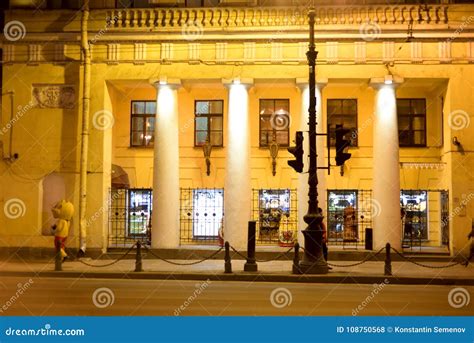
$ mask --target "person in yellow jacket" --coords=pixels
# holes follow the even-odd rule
[[[57,219],[56,224],[52,227],[55,238],[54,242],[55,246],[56,252],[60,251],[63,261],[67,259],[68,256],[65,250],[66,245],[66,241],[69,234],[70,222],[73,216],[74,212],[74,208],[73,204],[65,200],[61,200],[52,208],[53,217]]]

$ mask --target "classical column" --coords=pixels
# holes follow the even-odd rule
[[[371,79],[371,85],[375,90],[375,96],[373,150],[373,185],[372,204],[374,249],[379,249],[389,242],[391,246],[397,249],[401,249],[402,230],[401,226],[400,203],[400,176],[398,127],[395,86],[403,80],[397,80]]]
[[[178,97],[177,91],[180,86],[180,81],[162,80],[154,84],[157,90],[157,101],[155,123],[153,185],[152,239],[152,248],[177,248],[179,245],[179,162]]]
[[[296,84],[300,90],[301,94],[301,106],[299,130],[305,132],[304,136],[305,170],[308,168],[309,142],[307,133],[308,131],[309,86],[307,79],[296,79]],[[297,204],[298,214],[298,241],[301,245],[304,241],[302,232],[307,226],[303,219],[308,209],[308,173],[298,174]],[[322,79],[316,81],[316,99],[317,129],[318,133],[326,132],[326,126],[323,120],[322,109],[322,100],[321,91],[327,84],[327,79]],[[317,171],[318,179],[318,198],[320,207],[323,209],[323,214],[326,216],[327,189],[326,184],[326,179],[327,171],[322,169]],[[326,151],[326,138],[322,136],[317,138],[317,165],[320,167],[327,166]],[[327,225],[327,221],[325,217],[324,223]]]
[[[227,120],[226,169],[224,192],[224,239],[237,249],[246,249],[248,220],[249,221],[251,217],[251,201],[252,197],[250,167],[250,135],[249,114],[248,89],[251,85],[253,80],[237,80],[225,81],[222,82],[228,87],[228,111]]]

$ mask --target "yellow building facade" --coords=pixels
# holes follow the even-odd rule
[[[82,227],[88,249],[108,249],[143,238],[156,248],[178,248],[187,245],[217,244],[222,237],[238,248],[245,248],[248,220],[257,219],[261,244],[276,246],[301,241],[302,217],[306,213],[304,178],[288,166],[287,144],[291,145],[297,131],[304,131],[307,118],[307,73],[308,8],[303,6],[273,7],[250,6],[225,7],[91,9],[86,20],[82,10],[36,10],[32,8],[5,10],[5,29],[1,47],[3,57],[0,183],[0,243],[4,247],[51,247],[51,205],[64,197],[76,205],[69,246],[79,247],[81,162],[87,153],[87,185],[85,215]],[[375,248],[396,237],[392,244],[415,251],[432,248],[456,254],[466,249],[472,220],[474,126],[470,123],[474,109],[474,46],[472,28],[474,5],[382,5],[316,7],[318,131],[322,133],[340,123],[351,129],[352,155],[343,168],[332,166],[330,175],[321,169],[319,191],[330,243],[358,248],[366,238],[366,228],[373,228]],[[81,26],[86,32],[91,55],[89,120],[84,127],[84,60],[81,51]],[[384,206],[383,189],[374,190],[374,175],[398,180],[403,219],[398,206]],[[396,126],[386,128],[399,133],[400,146],[394,150],[390,140],[384,141],[382,114],[392,99],[396,105]],[[320,166],[327,166],[327,139],[321,136],[318,142]],[[384,172],[394,151],[397,155],[398,177]],[[203,145],[209,136],[212,146],[208,176]],[[270,146],[274,136],[279,144],[274,168]],[[394,90],[389,101],[382,97],[384,86]],[[84,136],[88,139],[87,151],[80,150]],[[331,148],[331,164],[335,164],[335,148]],[[204,214],[212,219],[198,219]]]

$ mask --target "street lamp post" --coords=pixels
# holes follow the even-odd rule
[[[322,214],[318,211],[318,194],[317,187],[318,183],[317,172],[317,159],[316,140],[317,136],[316,129],[316,65],[317,52],[315,49],[314,34],[315,12],[311,9],[308,14],[309,18],[310,38],[309,48],[307,55],[309,70],[309,120],[308,124],[309,128],[309,175],[308,179],[309,191],[308,211],[303,220],[308,224],[306,229],[302,231],[304,236],[304,256],[299,265],[301,272],[305,274],[328,274],[328,267],[322,253],[323,235],[322,222],[323,218]]]

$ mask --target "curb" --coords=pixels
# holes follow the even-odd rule
[[[63,271],[57,272],[53,271],[33,272],[24,272],[9,271],[5,272],[0,272],[0,276],[43,277],[68,278],[103,279],[123,279],[125,275],[127,279],[146,280],[165,280],[170,279],[174,280],[231,281],[260,282],[278,282],[301,283],[332,283],[355,284],[368,284],[381,283],[388,279],[388,284],[407,285],[455,285],[474,286],[474,279],[452,278],[407,277],[367,275],[369,276],[339,275],[304,275],[282,274],[233,273],[229,274],[221,273],[216,274],[202,273],[180,273],[158,272],[131,272],[127,273],[119,272],[91,272]]]

